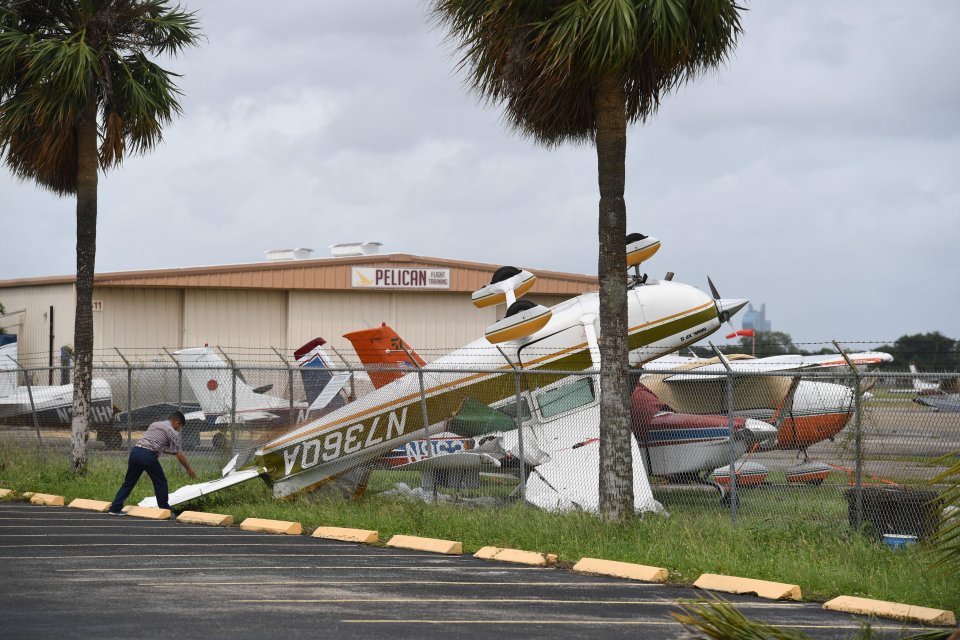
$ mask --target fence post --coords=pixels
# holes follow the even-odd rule
[[[354,377],[355,372],[353,367],[339,352],[336,348],[329,344],[327,345],[333,352],[344,364],[350,372],[350,387],[349,398],[351,401],[356,398],[355,391]]]
[[[24,368],[14,359],[8,355],[7,358],[11,360],[17,368],[23,370],[24,378],[26,383],[31,410],[32,417],[35,428],[37,438],[38,446],[42,446],[42,441],[39,427],[39,423],[32,391],[31,379],[28,371]]]
[[[858,370],[845,351],[835,339],[833,343],[851,369],[851,376],[854,382],[853,388],[854,400],[854,434],[855,450],[854,473],[855,490],[854,501],[854,530],[860,530],[863,521],[862,480],[862,461],[863,457],[862,444],[860,376]]]
[[[515,391],[515,423],[517,427],[518,435],[518,444],[520,468],[520,492],[521,500],[526,501],[526,466],[524,448],[521,408],[522,404],[520,376],[521,376],[520,370],[510,359],[499,345],[496,346],[498,350],[514,371]]]
[[[123,355],[118,348],[114,347],[114,349],[125,364],[127,368],[127,449],[131,448],[132,440],[132,413],[133,409],[132,402],[132,367],[130,363]]]
[[[223,350],[220,346],[215,347],[227,361],[231,368],[231,391],[230,422],[230,447],[231,451],[236,450],[236,400],[238,372],[236,364]]]
[[[711,347],[717,355],[720,361],[726,370],[727,406],[729,435],[728,439],[730,491],[731,521],[735,527],[737,521],[738,501],[737,489],[736,456],[734,440],[734,398],[733,389],[734,379],[732,369],[724,354],[710,341]]]
[[[293,426],[295,422],[294,403],[294,371],[291,364],[289,362],[276,348],[271,346],[271,348],[288,369],[289,410],[288,421],[289,426]]]
[[[425,391],[424,376],[422,368],[417,361],[410,353],[401,339],[400,345],[406,353],[409,360],[417,369],[421,400],[422,416],[425,436],[427,441],[427,450],[426,457],[432,457],[432,453],[430,439],[429,422]]]

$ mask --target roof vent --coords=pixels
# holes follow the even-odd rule
[[[277,249],[269,250],[264,252],[266,261],[277,261],[304,260],[310,258],[313,250],[308,248],[293,248],[289,249]]]
[[[337,257],[366,256],[379,254],[382,243],[378,242],[358,242],[356,243],[347,243],[330,245],[332,256]]]

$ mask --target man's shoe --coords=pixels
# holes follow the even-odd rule
[[[115,516],[128,516],[128,513],[121,511],[117,512],[113,511],[106,512],[110,515]]]

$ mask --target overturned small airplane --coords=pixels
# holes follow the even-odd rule
[[[259,447],[251,465],[238,469],[236,458],[224,470],[223,479],[183,487],[169,496],[173,505],[259,476],[272,485],[275,497],[283,497],[333,483],[346,495],[362,496],[374,462],[400,446],[416,440],[428,440],[448,431],[474,438],[493,436],[497,447],[525,466],[525,500],[548,510],[581,509],[594,512],[598,507],[599,391],[597,376],[579,372],[599,369],[598,323],[599,293],[585,293],[549,308],[520,298],[532,288],[537,278],[532,272],[502,266],[489,283],[471,296],[475,307],[507,304],[506,316],[486,329],[485,336],[432,362],[429,368],[408,360],[412,370],[356,400],[315,419],[309,419]],[[628,289],[628,345],[632,364],[646,362],[707,337],[746,304],[747,300],[713,298],[690,285],[640,276],[636,267],[660,248],[658,239],[632,233],[627,239],[627,262],[634,270]],[[500,468],[500,455],[475,449],[428,457],[418,463],[425,467],[447,465],[492,470]],[[638,511],[661,510],[651,492],[643,459],[635,439],[632,443],[634,490]],[[479,404],[494,409],[514,406],[513,424],[468,418]],[[517,368],[524,370],[519,390],[515,385]]]

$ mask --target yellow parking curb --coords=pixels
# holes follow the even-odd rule
[[[489,560],[494,560],[536,566],[544,567],[556,562],[556,558],[555,554],[547,554],[536,552],[505,548],[501,548],[489,546],[480,549],[472,556],[475,558]]]
[[[739,594],[754,594],[762,598],[778,600],[802,600],[801,588],[796,585],[746,578],[713,574],[703,574],[695,581],[694,586],[703,589]]]
[[[49,506],[64,506],[64,497],[55,495],[39,493],[32,493],[30,497],[30,502],[34,504]]]
[[[298,535],[302,533],[302,525],[298,522],[284,521],[255,518],[246,518],[240,525],[240,529],[248,531],[262,532],[292,535]]]
[[[379,539],[378,531],[349,528],[324,526],[325,527],[318,527],[313,533],[311,537],[367,544],[377,543]]]
[[[839,596],[823,604],[823,609],[863,615],[871,615],[906,622],[920,623],[930,625],[951,627],[956,625],[956,618],[953,612],[944,610],[850,596]]]
[[[604,575],[635,580],[660,583],[666,581],[668,577],[668,569],[638,564],[592,558],[583,558],[572,567],[575,572],[600,575]]]
[[[103,501],[78,498],[70,502],[68,506],[72,508],[102,512],[108,511],[111,503]]]
[[[14,493],[14,491],[10,489],[0,488],[0,498],[6,497]]]
[[[200,512],[190,511],[184,511],[176,518],[177,522],[189,524],[199,524],[211,526],[229,526],[233,524],[233,517],[230,515]]]
[[[122,509],[130,516],[158,520],[165,520],[170,518],[172,514],[170,510],[150,507],[144,507],[133,505],[131,506],[126,506]]]
[[[462,553],[462,543],[458,541],[453,541],[405,535],[394,535],[385,545],[389,547],[417,550],[450,555],[458,555]]]

